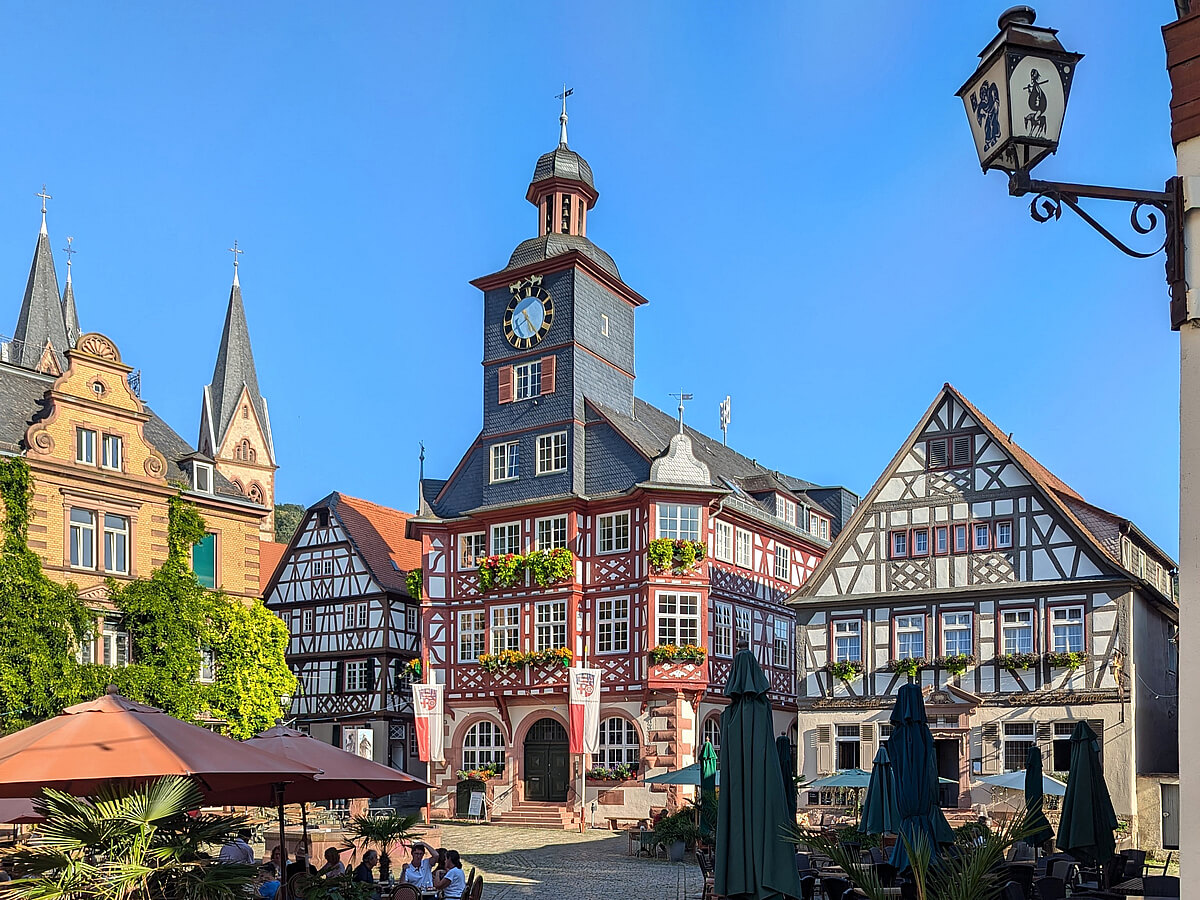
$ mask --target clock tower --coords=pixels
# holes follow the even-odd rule
[[[598,198],[590,165],[567,145],[565,109],[558,146],[538,159],[525,197],[536,209],[537,235],[517,245],[504,269],[471,282],[483,292],[483,426],[472,464],[481,466],[481,506],[584,493],[584,400],[631,417],[634,403],[634,311],[647,301],[623,282],[614,260],[587,237],[588,217]]]

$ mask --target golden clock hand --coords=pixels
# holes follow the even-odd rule
[[[537,330],[528,314],[527,309],[522,309],[521,313],[530,328],[531,332],[535,332]]]

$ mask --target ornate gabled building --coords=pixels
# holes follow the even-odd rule
[[[260,394],[235,257],[235,268],[225,321],[211,383],[204,388],[198,443],[200,451],[214,460],[218,471],[253,502],[272,510],[261,522],[261,540],[274,540],[274,474],[277,467],[266,399]]]
[[[265,589],[264,602],[287,623],[291,637],[287,657],[300,685],[290,710],[299,728],[326,742],[422,776],[425,771],[416,754],[407,665],[419,656],[419,608],[406,586],[407,573],[420,567],[420,543],[404,536],[409,514],[334,492],[312,506],[306,512]],[[421,804],[424,793],[396,796],[398,805]]]
[[[445,684],[447,764],[432,767],[434,815],[453,813],[455,770],[503,766],[503,775],[489,782],[493,816],[509,822],[569,823],[583,804],[594,820],[643,817],[675,796],[656,792],[629,776],[690,764],[705,736],[719,743],[720,694],[738,642],[747,641],[770,674],[778,731],[787,734],[794,722],[794,617],[784,601],[811,574],[857,497],[774,472],[689,427],[634,396],[634,313],[647,301],[624,281],[613,259],[588,238],[588,217],[598,198],[590,165],[566,144],[565,110],[560,144],[537,161],[526,197],[536,208],[537,236],[520,243],[503,269],[472,282],[483,293],[483,428],[448,479],[422,481],[419,515],[407,524],[423,551],[422,651],[435,679]],[[601,752],[587,764],[600,775],[579,797],[579,759],[568,759],[565,654],[602,670]],[[515,579],[503,573],[513,554],[526,566]]]
[[[270,509],[249,499],[161,419],[142,399],[114,342],[100,333],[81,333],[70,270],[60,299],[43,206],[43,219],[13,339],[0,344],[0,454],[26,457],[32,473],[34,491],[28,541],[52,579],[78,585],[81,596],[97,613],[93,640],[79,649],[81,659],[121,666],[129,661],[129,641],[108,600],[107,582],[145,578],[166,559],[168,500],[180,492],[198,507],[210,534],[193,549],[193,565],[201,583],[249,601],[259,596],[259,531]]]
[[[891,461],[793,603],[799,618],[800,774],[810,779],[846,768],[869,768],[878,743],[889,735],[888,717],[897,687],[911,678],[927,689],[927,706],[936,746],[944,807],[965,809],[991,799],[975,778],[1024,768],[1026,751],[1034,744],[1042,749],[1047,771],[1065,771],[1069,764],[1070,734],[1077,720],[1087,720],[1100,738],[1105,775],[1118,814],[1129,819],[1141,847],[1162,846],[1161,798],[1178,790],[1176,647],[1178,607],[1173,585],[1174,562],[1128,520],[1093,505],[1034,459],[951,386],[946,385]],[[814,791],[810,803],[828,799]]]

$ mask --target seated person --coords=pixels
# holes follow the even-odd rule
[[[443,876],[434,879],[434,888],[441,892],[444,900],[462,900],[465,887],[465,876],[458,851],[452,849],[447,851],[447,868]]]
[[[317,869],[308,861],[308,847],[306,842],[300,841],[297,846],[296,853],[296,860],[286,865],[286,875],[290,896],[299,897],[303,896],[302,884],[306,878],[318,876]]]
[[[274,868],[268,863],[260,867],[259,874],[258,895],[265,900],[273,900],[278,892],[281,883]]]
[[[411,847],[411,860],[404,863],[401,870],[400,879],[402,883],[410,884],[424,890],[432,890],[433,884],[432,855],[437,852],[430,846],[420,841],[414,841]]]
[[[336,877],[345,874],[346,870],[346,865],[340,860],[340,853],[338,849],[334,847],[328,847],[324,852],[325,864],[318,870],[317,874],[322,877]]]

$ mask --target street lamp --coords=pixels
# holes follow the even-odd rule
[[[1038,223],[1060,218],[1064,204],[1121,251],[1135,258],[1147,258],[1166,250],[1166,280],[1171,288],[1171,325],[1176,331],[1187,318],[1183,271],[1182,180],[1172,176],[1163,191],[1149,191],[1030,179],[1030,169],[1057,150],[1075,68],[1082,55],[1063,48],[1054,29],[1034,25],[1035,11],[1026,5],[1008,9],[999,17],[999,34],[980,52],[981,64],[957,93],[964,104],[982,169],[998,169],[1009,173],[1009,193],[1015,197],[1033,193],[1029,213]],[[1161,219],[1165,229],[1162,243],[1143,251],[1126,244],[1079,205],[1080,197],[1131,203],[1130,226],[1139,236],[1155,232]]]

